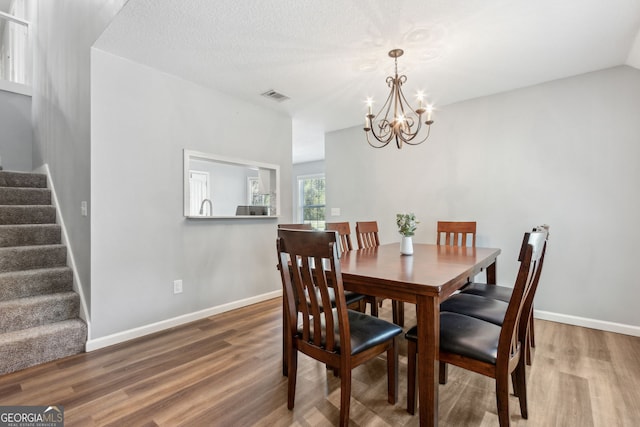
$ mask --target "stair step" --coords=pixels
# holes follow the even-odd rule
[[[0,334],[0,371],[0,375],[12,372],[65,357],[84,352],[87,334],[86,324],[81,319],[72,319],[32,328]]]
[[[67,249],[61,243],[61,227],[56,224],[56,208],[51,206],[52,198],[51,190],[47,188],[46,175],[28,173],[0,171],[0,375],[23,369],[83,352],[87,337],[87,324],[78,318],[80,311],[80,296],[73,291],[73,272],[67,265]]]
[[[0,188],[0,205],[51,205],[51,192],[49,189],[35,188],[2,187],[1,187]]]
[[[57,244],[61,243],[61,226],[54,224],[21,224],[19,225],[0,225],[0,247],[22,246],[43,245]]]
[[[6,333],[22,329],[26,329],[51,323],[77,318],[79,314],[80,300],[77,293],[72,291],[58,293],[41,295],[0,302],[0,332]]]
[[[54,206],[46,205],[11,205],[7,206],[0,206],[0,224],[52,224],[56,223],[56,210]]]
[[[4,248],[0,248],[0,272],[4,272],[66,266],[66,260],[67,254],[65,245],[41,245],[37,246],[23,246]]]
[[[22,187],[47,188],[47,182],[46,175],[41,174],[18,172],[0,171],[0,187]]]
[[[0,301],[4,301],[9,300],[28,297],[43,294],[50,294],[60,292],[71,291],[73,287],[73,271],[68,267],[54,267],[56,268],[38,269],[0,273]]]

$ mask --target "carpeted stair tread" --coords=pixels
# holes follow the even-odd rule
[[[56,224],[20,224],[16,225],[0,225],[0,247],[23,246],[58,244],[61,242],[61,227]]]
[[[47,182],[46,175],[42,174],[26,173],[22,172],[0,171],[0,187],[22,187],[45,188],[47,187]]]
[[[12,372],[83,352],[87,337],[87,324],[80,319],[80,296],[73,291],[73,270],[67,266],[67,247],[61,244],[61,227],[56,224],[56,208],[52,204],[52,192],[47,187],[47,175],[16,172],[0,171],[0,375]]]
[[[18,298],[23,298],[43,294],[48,294],[60,292],[71,291],[73,287],[73,272],[70,267],[59,267],[16,271],[0,273],[0,301],[5,301]]]
[[[56,224],[56,210],[54,206],[48,205],[0,205],[0,224]]]
[[[41,295],[0,302],[0,331],[9,332],[21,329],[25,329],[70,319],[78,317],[80,300],[78,294],[72,291]]]
[[[38,245],[36,246],[20,246],[16,247],[0,248],[0,272],[24,270],[65,266],[67,253],[65,245]]]
[[[86,323],[79,319],[72,319],[27,329],[0,334],[0,362],[0,374],[5,374],[79,353],[84,352],[87,334]]]
[[[51,190],[43,188],[29,188],[7,187],[0,187],[0,205],[51,205]]]

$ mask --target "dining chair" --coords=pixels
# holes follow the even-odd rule
[[[353,250],[353,247],[351,239],[351,231],[349,222],[327,222],[325,225],[325,229],[329,231],[337,231],[339,238],[340,257],[344,252]],[[374,297],[356,293],[351,291],[345,291],[345,297],[348,302],[348,306],[357,301],[359,302],[358,311],[364,312],[366,307],[366,303],[369,302],[371,306],[374,306],[376,302]]]
[[[295,399],[298,351],[321,362],[339,372],[341,391],[339,425],[348,427],[350,402],[352,369],[386,352],[388,384],[388,403],[395,404],[397,398],[398,372],[398,355],[397,336],[403,331],[399,326],[375,317],[347,309],[338,252],[339,238],[335,231],[312,231],[279,229],[278,233],[277,250],[285,303],[285,334],[289,336],[287,351],[288,385],[287,408],[293,410]],[[330,283],[335,291],[335,308],[331,310],[322,309],[331,305],[329,295]],[[298,295],[309,295],[308,301]]]
[[[360,311],[364,311],[365,307],[365,296],[351,291],[345,291],[345,296],[348,306],[356,308]],[[278,224],[278,229],[303,230],[313,230],[311,224],[305,223],[297,223],[295,224]],[[333,296],[332,299],[333,302]]]
[[[377,221],[360,221],[356,223],[356,233],[358,245],[358,249],[369,248],[380,246]],[[400,301],[392,300],[392,310],[393,322],[400,326],[404,326],[404,303]],[[371,303],[371,315],[378,317],[378,306],[381,306],[384,298],[375,297],[375,304]]]
[[[437,235],[436,242],[437,246],[467,247],[470,240],[471,248],[476,246],[476,221],[437,221]],[[466,281],[471,282],[472,278],[470,277]]]
[[[457,302],[448,302],[449,310],[454,311],[462,311],[466,314],[476,317],[485,318],[484,320],[493,319],[494,323],[500,319],[511,296],[513,289],[512,287],[490,284],[473,282],[467,285],[460,293],[464,295],[471,295],[488,298],[488,299],[503,302],[503,304],[482,301],[475,298],[458,296]],[[531,365],[533,359],[532,348],[535,348],[535,339],[533,309],[533,296],[531,306],[528,315],[528,320],[527,339],[525,349],[525,360],[527,365]],[[549,225],[545,225],[534,227],[532,231],[543,231],[547,233],[547,240],[549,233]],[[522,243],[518,260],[522,258],[526,243]]]
[[[339,241],[340,253],[353,250],[353,247],[351,239],[351,231],[349,222],[326,222],[325,225],[325,229],[329,231],[338,231]]]
[[[441,311],[440,320],[440,339],[439,358],[441,369],[444,364],[451,364],[493,378],[495,382],[499,423],[501,427],[509,426],[509,376],[513,380],[514,393],[519,399],[521,417],[528,418],[526,388],[525,365],[522,350],[526,337],[527,319],[525,306],[539,279],[546,245],[546,232],[531,232],[525,234],[526,244],[510,301],[501,326],[473,317],[453,312]],[[408,378],[407,411],[414,415],[416,407],[416,383],[417,327],[413,327],[405,335],[408,341]],[[440,376],[440,384],[446,383],[446,377]]]
[[[358,249],[376,247],[380,245],[378,233],[378,226],[377,221],[360,221],[356,223],[356,232],[358,247]]]
[[[437,232],[436,245],[456,246],[467,246],[476,247],[476,222],[468,221],[464,222],[458,221],[437,221]],[[471,240],[471,244],[468,245],[469,240]]]

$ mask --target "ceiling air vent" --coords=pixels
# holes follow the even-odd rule
[[[261,94],[261,96],[268,98],[277,102],[282,102],[287,100],[291,98],[286,96],[271,89]]]

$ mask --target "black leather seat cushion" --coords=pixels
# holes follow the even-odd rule
[[[351,291],[344,291],[345,298],[347,306],[348,306],[354,303],[365,299],[365,295],[361,294]]]
[[[496,325],[501,326],[508,306],[508,302],[476,295],[460,293],[453,296],[441,303],[440,308],[441,312],[447,311],[461,314],[487,321]]]
[[[495,299],[506,302],[510,300],[513,288],[509,287],[495,285],[491,285],[483,283],[469,283],[460,293],[467,294],[471,294],[483,296]]]
[[[351,341],[351,355],[356,354],[382,343],[398,335],[402,332],[402,328],[399,326],[381,319],[362,313],[352,310],[347,310],[350,327]],[[333,310],[336,321],[334,329],[334,337],[337,349],[339,352],[339,330],[336,309]],[[311,325],[311,333],[313,337],[313,325]],[[324,315],[322,324],[324,325]]]
[[[496,364],[498,344],[501,327],[485,321],[475,318],[456,313],[446,312],[441,312],[440,319],[440,350],[443,352],[457,354],[477,360],[492,364]],[[410,340],[417,341],[417,326],[415,326],[406,333],[405,337]]]

